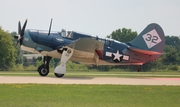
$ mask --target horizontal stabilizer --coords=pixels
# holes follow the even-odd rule
[[[127,48],[133,51],[138,52],[143,54],[152,55],[160,55],[164,53],[162,53],[148,50],[144,50],[136,48],[130,46]]]

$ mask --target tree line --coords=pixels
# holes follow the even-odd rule
[[[19,46],[15,46],[17,45],[15,39],[12,37],[18,33],[14,32],[9,33],[8,31],[4,31],[1,26],[0,29],[0,70],[7,70],[13,67],[16,67],[24,62],[23,65],[25,67],[32,65],[28,63],[27,58],[23,57],[22,58],[22,53]],[[161,70],[173,70],[177,71],[179,70],[180,58],[180,37],[176,35],[175,36],[171,36],[167,35],[166,37],[165,35],[165,45],[164,54],[155,62],[150,62],[143,65],[142,69],[143,71],[147,71],[156,69]],[[102,71],[108,71],[114,69],[122,69],[130,71],[135,71],[135,67],[131,66],[98,66],[94,65],[90,66],[87,66],[83,64],[80,64],[76,62],[69,61],[67,65],[67,69],[81,69],[82,67],[82,70],[87,69],[96,69]],[[136,31],[132,31],[131,29],[123,28],[122,29],[118,29],[114,31],[109,35],[108,34],[107,38],[111,38],[117,40],[121,42],[128,42],[134,39],[138,34]],[[33,66],[38,67],[38,65],[42,63],[42,58],[34,58],[33,61]],[[55,59],[55,57],[50,63],[51,68],[52,67],[54,67],[59,64],[59,59]],[[24,52],[27,53],[29,52]]]

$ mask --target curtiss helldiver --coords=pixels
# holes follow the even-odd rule
[[[106,38],[102,38],[95,36],[79,33],[74,31],[70,31],[63,29],[59,32],[51,32],[52,19],[50,25],[49,30],[45,31],[43,30],[27,29],[25,30],[27,23],[27,18],[22,28],[19,20],[18,27],[18,34],[13,37],[17,40],[17,44],[19,43],[22,50],[34,53],[38,53],[44,56],[43,61],[43,65],[39,66],[38,71],[41,76],[47,76],[49,72],[49,63],[52,57],[60,59],[60,65],[56,66],[54,70],[55,77],[63,77],[66,72],[66,64],[68,60],[70,60],[86,64],[103,65],[133,65],[137,66],[137,70],[139,71],[142,65],[148,62],[153,61],[159,58],[163,54],[164,50],[165,42],[165,38],[163,30],[158,24],[154,23],[149,24],[140,34],[131,41],[125,43],[121,42],[111,39]]]

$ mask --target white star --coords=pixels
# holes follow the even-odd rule
[[[121,58],[122,54],[119,54],[119,50],[117,50],[117,53],[113,53],[114,57],[115,58],[112,60],[118,59],[116,60],[120,61],[120,56]]]

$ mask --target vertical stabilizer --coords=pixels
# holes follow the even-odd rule
[[[165,42],[165,38],[163,30],[158,24],[154,23],[150,24],[137,36],[137,37],[128,43],[131,46],[135,48],[141,49],[144,50],[154,51],[156,52],[163,53],[164,51]]]

